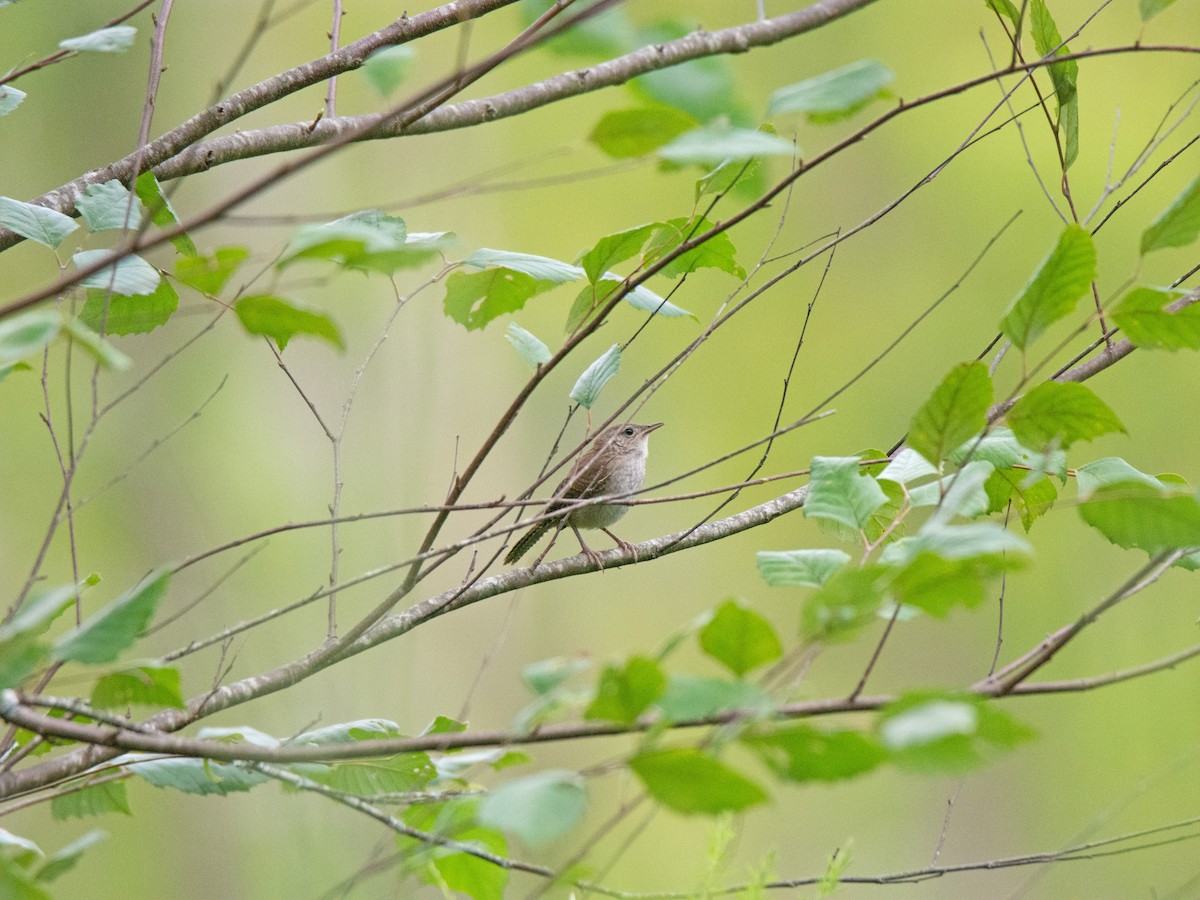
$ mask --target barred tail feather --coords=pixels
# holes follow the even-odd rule
[[[537,543],[544,533],[557,524],[556,520],[551,519],[538,523],[523,535],[511,549],[504,559],[506,565],[514,564]]]

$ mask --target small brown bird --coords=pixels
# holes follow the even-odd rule
[[[660,422],[648,426],[628,423],[611,426],[598,434],[589,447],[576,461],[569,474],[557,487],[546,512],[552,512],[579,500],[629,494],[637,490],[645,479],[649,434],[664,424]],[[516,563],[550,528],[561,529],[564,523],[570,526],[578,539],[583,552],[593,564],[600,564],[599,554],[585,543],[579,529],[602,529],[623,549],[630,550],[632,545],[613,534],[608,528],[625,514],[628,507],[618,502],[598,502],[576,507],[560,516],[549,518],[534,526],[520,538],[505,557],[505,564]]]

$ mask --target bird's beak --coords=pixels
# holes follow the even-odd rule
[[[647,434],[663,426],[666,423],[660,422],[645,426],[645,429]]]

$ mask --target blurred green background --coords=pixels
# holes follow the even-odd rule
[[[964,779],[879,771],[844,785],[778,788],[777,803],[742,817],[721,884],[739,882],[770,853],[779,877],[819,874],[830,852],[853,841],[854,876],[924,867],[945,831],[939,862],[953,864],[1047,850],[1193,817],[1200,792],[1200,686],[1187,668],[1083,695],[1014,700],[1005,708],[1039,731],[1039,739]],[[811,457],[890,447],[943,373],[987,345],[1006,306],[1054,242],[1061,227],[1032,174],[1016,129],[1010,126],[981,140],[896,210],[839,248],[809,323],[782,417],[794,421],[845,384],[954,282],[1010,216],[1021,215],[965,283],[892,354],[832,403],[838,414],[777,441],[763,474],[804,468]],[[78,475],[76,498],[105,486],[224,385],[200,416],[77,513],[79,571],[104,577],[88,602],[99,606],[153,568],[267,527],[326,516],[333,485],[329,442],[267,348],[227,316],[101,424]],[[794,636],[801,591],[767,587],[755,574],[754,551],[831,544],[812,523],[795,514],[729,540],[641,566],[553,583],[470,607],[281,693],[212,718],[211,725],[250,724],[279,736],[360,717],[385,717],[416,734],[437,714],[470,719],[472,728],[505,728],[530,698],[518,675],[528,661],[581,654],[599,664],[655,649],[673,631],[731,595],[742,597]],[[696,171],[660,173],[652,163],[614,166],[584,139],[602,113],[637,103],[628,89],[608,89],[477,129],[347,147],[193,235],[203,249],[245,243],[254,253],[238,279],[268,268],[298,224],[377,206],[405,218],[411,231],[455,231],[455,258],[485,246],[572,260],[600,236],[648,221],[689,214]],[[314,797],[285,795],[271,786],[218,800],[163,793],[138,782],[129,789],[135,815],[99,821],[113,836],[61,882],[62,897],[317,897],[390,845],[378,826]],[[344,514],[435,503],[529,375],[497,324],[472,333],[442,316],[440,284],[412,295],[359,386],[343,448]],[[823,259],[784,281],[719,332],[650,400],[638,419],[668,423],[653,439],[649,482],[666,479],[767,433],[805,314],[821,275]],[[1009,54],[983,2],[900,3],[892,0],[780,45],[728,58],[740,103],[759,121],[773,89],[865,57],[895,71],[894,93],[908,100],[988,71]],[[124,55],[85,55],[21,78],[28,100],[0,123],[0,195],[27,200],[132,151],[141,114],[150,28],[142,15],[136,47]],[[834,229],[854,227],[937,168],[1001,99],[991,84],[900,117],[800,181],[791,197],[732,232],[742,265],[753,266],[784,219],[773,255],[792,252]],[[1196,56],[1140,53],[1081,62],[1081,154],[1070,175],[1080,211],[1092,209],[1111,165],[1118,176],[1143,149],[1160,120],[1200,75]],[[1077,519],[1067,486],[1062,503],[1034,529],[1035,565],[1007,580],[1001,662],[1019,654],[1117,588],[1144,558],[1114,549]],[[1173,471],[1199,484],[1196,358],[1139,352],[1093,382],[1130,431],[1074,450],[1071,465],[1114,454],[1146,472]],[[1195,845],[1187,842],[1088,862],[963,875],[887,890],[890,897],[1111,897],[1198,894]],[[0,384],[0,568],[11,595],[25,579],[61,487],[36,372]],[[257,282],[330,313],[345,332],[348,352],[297,339],[284,358],[323,416],[336,423],[358,367],[392,312],[396,295],[387,280],[302,264]],[[316,528],[273,538],[194,610],[138,647],[147,658],[308,595],[329,581],[329,534]],[[1171,571],[1159,585],[1108,615],[1041,673],[1048,680],[1105,673],[1167,655],[1196,641],[1195,575]],[[253,5],[219,0],[174,9],[153,135],[203,109],[255,22]],[[995,603],[975,613],[906,622],[889,643],[867,691],[967,685],[987,672],[997,640]],[[536,393],[464,498],[468,503],[515,495],[535,476],[562,422],[572,382],[588,362],[643,323],[626,307]],[[603,880],[637,890],[691,889],[703,872],[712,822],[658,812]],[[0,10],[0,67],[23,65],[124,11],[125,3],[24,1]],[[1136,271],[1139,232],[1197,172],[1195,148],[1139,193],[1097,236],[1104,297]],[[266,32],[233,84],[238,89],[327,51],[328,4],[302,3]],[[1200,42],[1196,3],[1182,0],[1142,30],[1134,0],[1108,4],[1072,47]],[[232,642],[230,681],[299,656],[324,638],[325,606],[317,604]],[[404,517],[343,526],[340,572],[345,579],[408,556],[428,520]],[[602,417],[699,333],[696,321],[654,321],[627,353],[595,413]],[[213,306],[190,294],[167,329],[116,341],[137,363],[131,372],[101,378],[101,397],[114,396],[208,321]],[[878,630],[821,654],[797,694],[810,698],[848,694],[875,645]],[[639,25],[674,19],[713,30],[754,19],[753,2],[629,2],[624,9]],[[173,199],[182,216],[194,214],[280,163],[264,157],[188,178]],[[594,808],[584,826],[547,849],[514,848],[514,856],[558,864],[638,786],[612,774],[590,780]],[[637,508],[618,531],[632,541],[688,527],[714,508],[712,498]],[[11,300],[55,275],[55,259],[29,241],[2,255],[0,299]],[[589,62],[535,51],[472,86],[466,97],[488,96]],[[417,42],[417,59],[397,98],[450,72],[461,49],[454,31]],[[536,766],[587,768],[629,751],[634,739],[535,747]],[[55,850],[97,823],[52,821],[44,805],[10,816],[2,825]],[[574,292],[569,286],[535,298],[512,319],[555,346]],[[729,275],[704,269],[671,299],[707,322],[737,284]],[[237,550],[180,574],[161,614],[170,614],[213,586],[245,553]],[[789,116],[773,122],[810,157],[867,120],[879,107],[823,129]],[[237,122],[242,129],[316,117],[324,103],[318,86]],[[517,13],[505,10],[470,26],[469,58],[497,49],[521,27]],[[400,11],[394,3],[347,2],[343,43],[383,26]],[[351,115],[386,108],[358,72],[339,79],[338,112]],[[389,574],[340,595],[342,625],[369,609],[398,582]],[[1141,283],[1166,284],[1195,265],[1195,247],[1150,256]],[[1059,197],[1045,120],[1025,115],[1024,135],[1053,196]],[[670,489],[700,490],[747,477],[758,456],[752,452]],[[184,660],[185,694],[203,692],[220,664],[216,648]],[[1060,0],[1050,7],[1067,35],[1099,4]],[[50,585],[71,580],[70,557],[61,533],[45,568]],[[419,596],[454,586],[466,575],[466,558],[438,570]],[[51,401],[60,435],[65,423],[60,349],[52,357]],[[674,658],[675,668],[713,676],[714,665],[689,648]],[[631,832],[628,825],[600,843],[592,859],[605,861]],[[769,499],[779,487],[746,490],[726,513]],[[354,896],[395,896],[388,877],[367,882]],[[1160,159],[1197,133],[1193,117],[1162,148]],[[482,517],[454,517],[444,537],[467,535]],[[76,369],[75,401],[86,416],[90,379]],[[399,293],[409,294],[430,271],[397,277]],[[1019,361],[1010,355],[996,380],[1013,385]],[[1047,349],[1070,333],[1071,319],[1040,342]],[[55,692],[87,690],[68,670]],[[801,6],[767,0],[768,16]],[[880,891],[846,886],[848,898]]]

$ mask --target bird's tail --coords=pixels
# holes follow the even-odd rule
[[[515,564],[541,537],[544,533],[557,524],[556,519],[549,519],[535,525],[526,532],[509,551],[504,560],[505,565]]]

